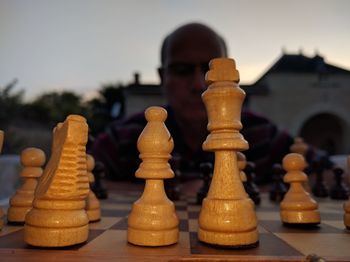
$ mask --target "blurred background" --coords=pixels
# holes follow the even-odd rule
[[[163,101],[157,71],[160,64],[160,46],[164,37],[176,27],[189,22],[202,22],[213,28],[226,39],[230,56],[236,60],[241,77],[241,87],[248,93],[247,106],[268,117],[295,136],[302,136],[307,142],[327,151],[332,155],[342,155],[350,152],[350,104],[348,100],[350,96],[350,1],[330,0],[284,0],[211,1],[207,0],[150,1],[86,0],[62,1],[32,0],[0,0],[0,129],[5,131],[3,154],[19,154],[25,147],[32,146],[41,148],[48,154],[50,150],[52,128],[69,114],[76,113],[87,117],[92,135],[99,134],[112,119],[119,119],[152,105],[163,105]]]

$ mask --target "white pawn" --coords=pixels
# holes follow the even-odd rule
[[[174,143],[170,134],[164,123],[167,116],[166,110],[160,107],[149,107],[144,114],[148,122],[138,139],[137,145],[142,161],[135,175],[136,177],[146,179],[146,182],[143,194],[132,206],[132,210],[128,218],[128,242],[136,245],[147,246],[162,246],[174,244],[178,241],[179,233],[178,225],[179,221],[175,212],[175,207],[172,201],[167,198],[164,187],[164,179],[170,178],[174,178],[174,173],[171,169],[168,161],[171,157],[170,153],[173,149]]]
[[[91,189],[91,185],[94,181],[94,176],[92,172],[94,168],[95,164],[95,160],[94,159],[91,155],[87,154],[87,173],[90,185],[90,190],[88,196],[86,200],[86,210],[89,220],[89,222],[95,222],[100,220],[101,218],[101,213],[99,200],[96,197],[94,193]]]
[[[295,137],[297,138],[294,138],[294,142],[290,147],[290,148],[291,153],[296,153],[300,154],[305,157],[307,152],[309,148],[307,144],[304,142],[303,138],[299,137]]]
[[[306,175],[303,171],[306,166],[305,158],[301,155],[296,153],[290,153],[283,158],[283,167],[288,173],[284,176],[284,182],[290,184],[290,187],[283,200],[280,204],[280,214],[282,222],[286,224],[293,225],[308,225],[312,226],[316,225],[320,223],[320,214],[318,210],[318,205],[316,201],[312,199],[309,193],[305,191],[302,183],[307,181],[308,179]]]
[[[238,166],[240,173],[240,178],[243,183],[247,182],[247,177],[245,172],[244,171],[245,167],[246,169],[247,162],[246,158],[244,154],[240,152],[237,152],[237,156]]]
[[[32,209],[32,203],[34,199],[34,192],[38,182],[38,178],[42,175],[43,171],[42,167],[44,164],[46,159],[45,154],[41,149],[35,148],[28,148],[23,150],[21,154],[21,163],[23,167],[21,173],[21,177],[25,179],[23,184],[20,189],[18,189],[16,193],[10,200],[10,205],[7,216],[10,223],[24,223],[26,214]]]

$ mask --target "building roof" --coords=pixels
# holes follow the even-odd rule
[[[134,73],[134,82],[133,82],[130,84],[125,86],[124,92],[128,93],[126,94],[143,95],[160,95],[161,93],[161,86],[158,84],[144,84],[140,83],[140,77],[139,73]]]
[[[346,74],[350,75],[350,71],[325,62],[323,57],[319,55],[315,55],[314,57],[308,57],[301,54],[283,54],[256,82],[250,85],[240,85],[242,89],[244,89],[248,95],[264,95],[269,93],[269,88],[266,82],[262,80],[269,74],[282,73],[299,73],[322,74]],[[161,94],[161,86],[158,84],[140,84],[140,77],[138,73],[134,73],[134,82],[130,84],[125,87],[125,91],[130,94],[141,95],[154,95]]]
[[[268,73],[279,73],[283,72],[283,73],[287,72],[294,73],[311,73],[346,74],[350,74],[350,71],[333,65],[331,65],[325,62],[323,57],[319,55],[315,55],[314,57],[308,57],[301,54],[283,54],[280,58],[268,71]]]
[[[296,74],[300,73],[305,74],[312,74],[327,75],[331,74],[334,75],[345,74],[350,75],[350,71],[325,62],[323,57],[319,55],[315,55],[314,57],[308,57],[301,54],[283,54],[258,80],[254,83],[250,85],[244,85],[243,89],[249,94],[256,95],[263,95],[269,93],[269,88],[267,84],[264,80],[267,75],[279,73],[292,73]]]

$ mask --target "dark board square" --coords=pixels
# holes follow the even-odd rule
[[[87,243],[91,241],[104,232],[104,230],[89,230],[89,235],[87,241],[80,244],[73,245],[68,247],[37,247],[29,245],[24,241],[24,229],[21,229],[21,230],[13,232],[5,236],[0,238],[0,248],[22,249],[48,250],[77,250],[83,246]]]
[[[125,217],[113,225],[110,229],[121,230],[127,230],[128,226],[127,217]]]
[[[182,204],[175,204],[175,209],[178,211],[186,211],[187,210],[187,206],[185,206]]]
[[[8,234],[0,238],[0,248],[9,248],[22,249],[27,247],[28,246],[24,241],[24,229],[22,229]]]
[[[343,231],[335,227],[325,224],[321,224],[317,226],[309,227],[310,228],[305,227],[295,226],[296,227],[290,226],[286,226],[282,224],[279,220],[275,221],[269,220],[259,220],[259,224],[265,229],[268,231],[275,233],[338,233],[343,232]]]
[[[188,218],[191,219],[198,219],[199,215],[199,211],[189,211],[188,214]]]
[[[277,237],[272,234],[268,234],[264,233],[259,235],[259,243],[257,247],[249,249],[236,250],[234,249],[223,249],[216,247],[203,243],[198,240],[197,233],[190,232],[190,236],[191,254],[212,255],[233,255],[240,256],[244,255],[255,256],[302,256],[302,254],[298,251]]]
[[[102,216],[105,217],[124,217],[128,215],[129,215],[129,214],[131,210],[122,210],[106,209],[102,209],[101,212]]]
[[[338,213],[322,212],[321,210],[321,221],[324,220],[336,221],[343,220],[343,215],[342,213]]]
[[[182,232],[188,232],[189,230],[188,220],[186,219],[180,219],[179,222],[179,230]]]

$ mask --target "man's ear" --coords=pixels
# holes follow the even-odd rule
[[[157,69],[160,80],[161,87],[162,85],[163,87],[164,77],[164,68],[160,67]]]

